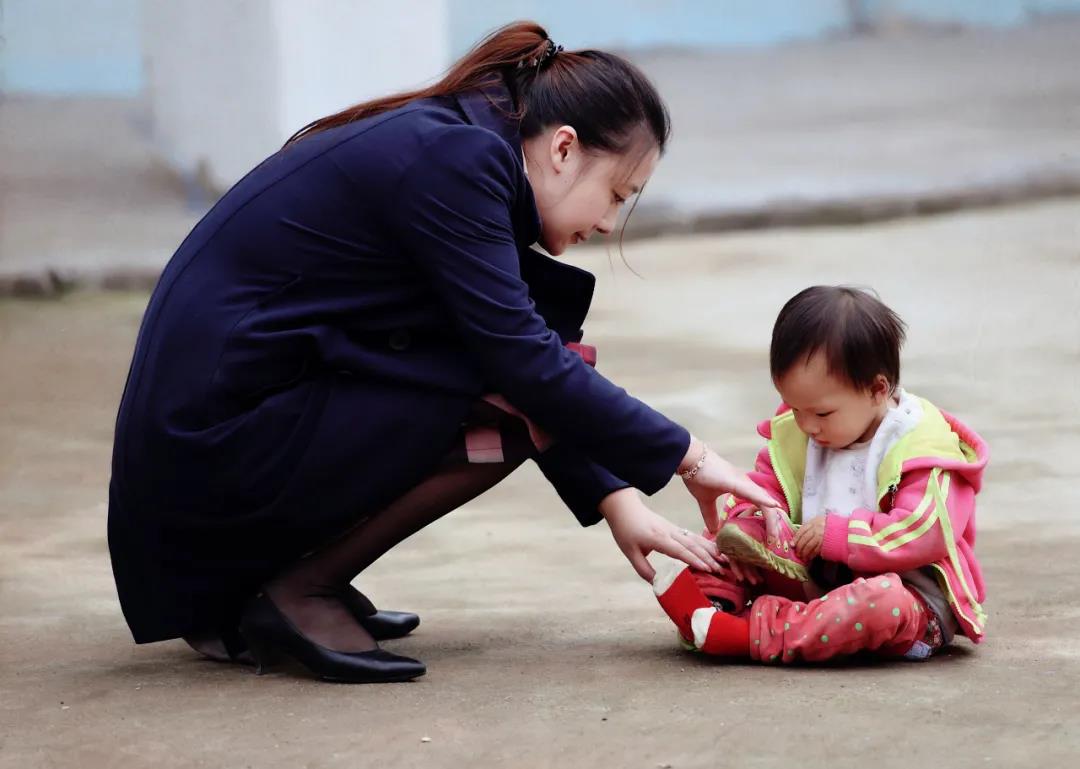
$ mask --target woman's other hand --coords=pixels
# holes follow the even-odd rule
[[[613,536],[620,549],[642,579],[651,582],[656,573],[646,557],[651,552],[659,552],[681,561],[696,569],[708,572],[721,572],[725,568],[717,559],[714,543],[699,535],[672,523],[647,507],[635,489],[625,488],[608,495],[600,504],[599,510],[607,521]]]
[[[779,504],[764,490],[756,484],[745,474],[725,459],[708,449],[703,442],[695,438],[691,440],[690,447],[685,458],[678,468],[688,490],[698,503],[704,523],[708,531],[715,533],[719,529],[720,521],[716,499],[729,492],[740,499],[753,503],[768,516],[782,511]]]

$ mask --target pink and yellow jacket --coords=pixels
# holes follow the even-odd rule
[[[855,509],[849,517],[827,514],[821,558],[846,564],[859,575],[906,571],[931,565],[964,634],[977,644],[983,639],[986,617],[981,605],[985,598],[984,582],[975,551],[975,499],[988,458],[988,447],[981,437],[959,420],[920,398],[922,417],[887,453],[878,469],[878,510]],[[783,404],[775,417],[760,424],[758,431],[768,442],[759,454],[751,478],[783,504],[793,524],[801,524],[801,498],[809,438],[796,426],[793,413]],[[754,507],[747,501],[730,497],[721,516],[725,519]]]

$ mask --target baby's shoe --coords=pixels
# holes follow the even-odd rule
[[[785,514],[779,516],[780,532],[778,540],[770,545],[767,541],[767,530],[764,516],[761,511],[756,510],[749,514],[729,518],[718,531],[715,539],[718,551],[735,560],[773,571],[794,580],[805,582],[810,579],[806,564],[796,553],[793,542],[796,529]]]

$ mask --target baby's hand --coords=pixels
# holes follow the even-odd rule
[[[804,561],[808,562],[819,555],[822,547],[826,520],[826,516],[821,515],[800,527],[794,538],[794,545],[796,552]]]

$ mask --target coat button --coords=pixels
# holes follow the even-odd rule
[[[411,344],[411,335],[407,329],[397,329],[390,333],[388,340],[388,345],[392,350],[399,351],[405,351]]]

